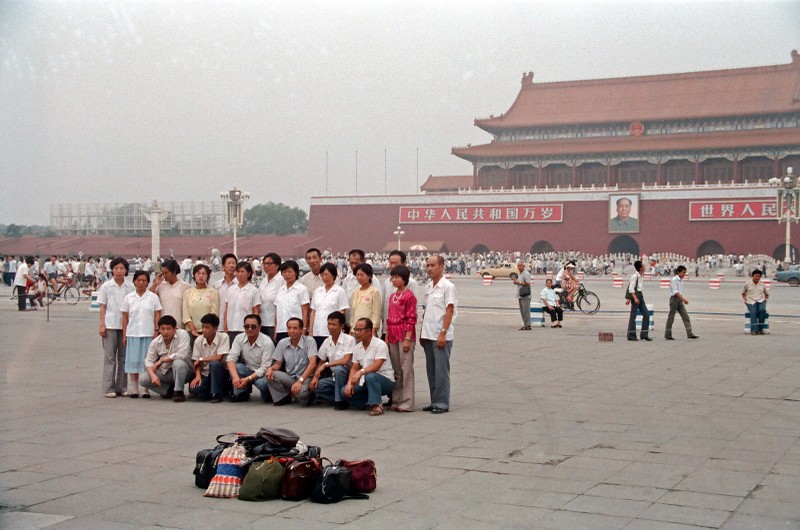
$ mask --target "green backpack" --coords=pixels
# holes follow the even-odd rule
[[[253,463],[242,481],[238,497],[240,500],[249,501],[257,501],[273,499],[280,497],[280,489],[281,483],[284,473],[284,468],[277,459],[271,458],[268,460]]]

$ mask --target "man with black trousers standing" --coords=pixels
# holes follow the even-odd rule
[[[630,277],[626,301],[631,307],[628,324],[627,337],[628,341],[637,341],[636,332],[636,318],[637,312],[641,312],[642,316],[642,325],[640,335],[641,340],[648,341],[653,341],[649,336],[649,329],[650,321],[649,312],[642,291],[642,273],[644,269],[642,261],[638,260],[634,264],[635,272]]]

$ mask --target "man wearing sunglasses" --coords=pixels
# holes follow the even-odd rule
[[[272,402],[267,382],[264,376],[271,363],[274,347],[271,339],[261,332],[261,320],[258,314],[249,314],[244,319],[244,333],[237,335],[233,342],[230,352],[227,357],[226,362],[230,376],[233,389],[232,402],[248,401],[250,397],[251,385],[255,385],[261,393],[261,398],[264,403]]]

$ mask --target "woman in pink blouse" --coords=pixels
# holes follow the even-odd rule
[[[407,287],[410,276],[410,271],[407,266],[399,265],[390,270],[392,284],[397,291],[389,295],[388,315],[386,321],[386,339],[389,349],[390,359],[395,376],[395,382],[392,398],[391,410],[399,412],[410,412],[414,410],[414,398],[415,392],[413,362],[416,337],[415,331],[417,318],[417,301],[413,292]]]

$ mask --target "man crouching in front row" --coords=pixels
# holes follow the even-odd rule
[[[266,377],[274,405],[279,406],[290,404],[293,396],[299,400],[302,406],[310,406],[312,397],[309,387],[311,377],[315,370],[317,359],[317,349],[315,340],[310,336],[303,335],[303,321],[299,318],[291,318],[286,321],[288,336],[278,342],[273,355],[273,363],[266,372]]]
[[[165,399],[173,398],[175,402],[185,402],[184,386],[193,373],[192,363],[190,357],[190,341],[188,333],[182,329],[177,329],[177,320],[168,314],[158,319],[159,336],[152,340],[149,346],[145,360],[145,372],[140,373],[139,384],[145,388],[153,390]]]

